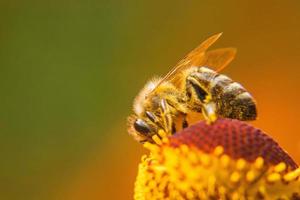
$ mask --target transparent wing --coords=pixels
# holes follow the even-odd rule
[[[236,54],[236,49],[234,48],[223,48],[214,50],[208,51],[203,53],[205,54],[201,57],[201,60],[193,60],[192,65],[186,65],[179,70],[175,73],[171,75],[166,79],[164,79],[164,81],[168,81],[173,83],[176,86],[180,86],[185,76],[178,74],[182,71],[191,67],[207,67],[217,72],[219,72],[225,68],[234,58]]]
[[[188,54],[181,60],[177,63],[173,69],[168,72],[166,76],[162,79],[158,85],[163,82],[170,79],[171,78],[178,72],[183,70],[192,66],[198,66],[197,63],[201,63],[202,62],[204,58],[205,52],[213,43],[215,43],[222,34],[223,33],[219,33],[212,36],[203,42],[197,47]]]
[[[182,77],[176,75],[182,71],[191,67],[197,66],[201,67],[206,66],[218,72],[225,68],[234,58],[236,53],[236,48],[224,48],[208,51],[206,50],[214,43],[215,43],[222,34],[223,33],[219,33],[210,37],[193,50],[184,58],[176,64],[174,68],[164,77],[161,80],[156,87],[160,85],[163,81],[170,81],[175,83],[180,82]],[[154,88],[153,92],[156,89]]]
[[[206,66],[218,72],[219,72],[225,68],[234,58],[236,54],[236,49],[234,48],[222,48],[220,49],[212,50],[207,52],[204,57],[203,60],[195,65],[193,66]]]

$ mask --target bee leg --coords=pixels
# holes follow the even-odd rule
[[[199,112],[201,109],[202,114],[209,125],[217,119],[217,112],[215,103],[212,100],[212,98],[208,91],[205,90],[201,85],[197,79],[197,76],[191,77],[193,76],[189,76],[187,79],[186,84],[186,88],[187,96],[189,97],[189,101],[194,105],[193,109]],[[194,106],[197,105],[199,106]]]
[[[187,120],[187,116],[185,114],[183,117],[182,125],[182,129],[187,128],[189,125]]]
[[[160,122],[159,121],[157,117],[154,113],[147,111],[146,110],[146,115],[152,122],[156,124]]]
[[[173,125],[172,118],[169,106],[166,101],[165,99],[161,99],[160,104],[160,106],[162,113],[161,112],[162,117],[165,130],[166,133],[168,134],[172,134],[174,130]]]
[[[216,106],[214,102],[210,101],[207,101],[209,102],[203,104],[202,113],[204,117],[205,118],[207,123],[210,124],[214,122],[215,120],[216,122],[217,117],[216,110]]]
[[[147,113],[145,113],[148,118],[148,120],[149,118],[151,122],[157,125],[157,131],[156,131],[157,133],[159,129],[162,129],[163,131],[165,124],[162,124],[158,117],[152,112],[148,111],[145,112]]]

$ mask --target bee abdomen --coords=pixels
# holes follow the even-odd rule
[[[246,91],[236,96],[235,97],[234,99],[230,101],[231,111],[227,117],[242,120],[255,120],[257,116],[256,104],[255,101],[248,91]]]
[[[243,86],[236,82],[233,82],[223,88],[225,90],[222,92],[235,95],[236,97],[241,94],[245,92],[246,91],[243,87]]]
[[[251,95],[243,86],[236,82],[233,82],[231,79],[224,75],[218,75],[212,83],[211,91],[217,106],[217,110],[218,114],[224,117],[242,120],[252,120],[256,119],[257,114],[255,101]]]

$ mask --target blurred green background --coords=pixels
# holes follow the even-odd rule
[[[225,32],[216,47],[234,46],[238,48],[237,59],[223,72],[241,83],[252,92],[258,101],[259,119],[254,124],[272,135],[296,160],[300,161],[299,111],[300,85],[299,69],[300,53],[300,2],[295,0],[283,1],[276,0],[270,1],[210,1],[103,1],[90,0],[58,1],[35,1],[1,0],[0,5],[0,156],[0,200],[27,200],[132,199],[134,181],[139,160],[144,151],[126,132],[126,117],[130,113],[133,98],[151,76],[164,74],[180,59],[188,52],[213,33]]]

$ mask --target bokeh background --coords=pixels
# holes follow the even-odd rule
[[[237,59],[223,72],[241,83],[258,99],[259,119],[253,124],[269,133],[300,163],[300,156],[299,93],[300,83],[300,2],[296,0],[282,1],[278,0],[268,1],[253,0],[249,1],[228,0],[224,1],[201,0],[189,1],[143,1],[67,0],[35,1],[1,0],[0,5],[0,191],[0,200],[73,200],[132,199],[134,181],[140,156],[146,152],[126,133],[126,116],[131,113],[132,100],[144,83],[153,75],[163,75],[180,59],[188,52],[213,33],[225,32],[215,47],[233,46],[238,48]]]

